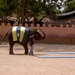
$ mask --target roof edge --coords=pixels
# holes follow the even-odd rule
[[[57,17],[59,17],[71,15],[75,13],[75,10],[73,10],[73,11],[61,14],[56,14]]]

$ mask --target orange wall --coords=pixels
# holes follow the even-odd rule
[[[39,29],[39,28],[43,30],[45,32],[46,36],[47,37],[43,40],[39,41],[36,42],[43,42],[47,43],[51,43],[55,44],[53,43],[60,44],[75,44],[75,37],[74,39],[75,35],[75,25],[72,25],[72,27],[69,27],[69,25],[66,25],[66,27],[63,27],[62,23],[60,26],[61,27],[55,27],[57,26],[51,27],[50,23],[48,27],[47,28],[45,24],[43,24],[43,27],[40,27],[38,23],[36,27],[34,27],[34,26],[32,23],[30,27],[27,26],[29,25],[25,24],[25,27],[31,28],[30,29],[36,28]],[[3,23],[1,26],[0,24],[0,40],[2,40],[7,31],[12,28],[12,25],[11,27],[9,23],[6,27]]]

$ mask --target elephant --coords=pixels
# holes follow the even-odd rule
[[[26,28],[22,26],[15,26],[10,29],[10,30],[8,30],[8,32],[5,35],[3,40],[1,43],[5,40],[6,36],[7,36],[8,39],[8,42],[9,42],[9,54],[12,55],[15,53],[13,52],[13,47],[15,43],[21,44],[24,48],[25,51],[24,53],[25,55],[28,55],[28,42],[31,35],[32,33],[34,35],[34,38],[33,38],[34,40],[41,40],[44,39],[46,37],[46,34],[40,29],[33,28],[34,29]],[[15,41],[13,40],[13,33],[12,33],[13,28],[19,29],[17,30],[16,35],[17,35],[17,40],[16,40]],[[23,37],[24,40],[21,41],[19,40],[20,36],[22,37],[23,34],[20,35],[21,31],[23,32],[22,29],[26,29],[26,31],[25,31],[26,33],[24,33],[25,37]],[[25,38],[25,37],[27,37]],[[19,34],[18,33],[19,33]],[[23,42],[22,42],[23,41]]]

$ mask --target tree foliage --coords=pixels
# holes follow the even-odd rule
[[[14,12],[16,12],[19,6],[19,1],[17,0],[0,0],[0,12],[3,16],[10,15]]]
[[[58,0],[41,0],[43,1],[39,0],[30,0],[30,5],[29,9],[33,12],[34,12],[36,16],[38,16],[42,15],[42,16],[46,14],[48,15],[52,14],[50,15],[55,14],[60,10],[57,9],[60,9],[62,4],[62,2],[58,2]]]
[[[58,3],[59,0],[0,0],[0,14],[4,16],[13,15],[11,14],[16,13],[18,16],[18,14],[21,15],[21,19],[22,17],[21,21],[23,22],[25,19],[26,18],[32,15],[37,16],[35,17],[40,17],[40,18],[45,15],[47,14],[48,15],[53,15],[60,12],[59,9],[60,9],[62,5],[62,1],[64,1],[62,0],[59,2]],[[30,11],[30,13],[27,12]]]
[[[64,12],[67,12],[75,10],[75,0],[66,0],[64,6],[65,10],[64,8]]]

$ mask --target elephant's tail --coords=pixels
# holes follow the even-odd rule
[[[2,41],[1,43],[0,41],[0,44],[2,44],[6,37],[8,33],[9,32],[7,32],[4,37]]]

